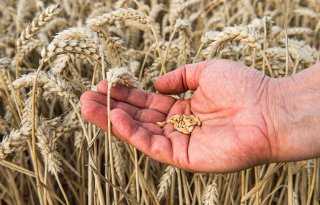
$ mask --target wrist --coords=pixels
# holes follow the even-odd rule
[[[295,75],[280,79],[270,79],[268,86],[266,88],[266,92],[265,109],[263,113],[265,117],[268,130],[268,138],[269,138],[272,151],[272,157],[271,161],[275,162],[286,161],[294,161],[320,157],[320,136],[319,138],[320,129],[320,63],[307,69]]]

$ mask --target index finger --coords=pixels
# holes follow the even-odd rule
[[[188,90],[196,90],[199,84],[199,81],[200,75],[203,69],[208,65],[209,61],[204,61],[199,63],[189,64],[185,65],[175,70],[170,72],[165,75],[158,78],[155,82],[155,86],[158,91],[165,94],[177,94],[185,92]]]
[[[176,100],[172,97],[160,94],[147,92],[141,89],[135,88],[129,88],[121,85],[117,85],[111,89],[111,97],[116,100],[119,101],[128,103],[140,108],[145,108],[155,110],[167,115]],[[97,88],[99,92],[106,94],[108,93],[108,84],[107,80],[103,80],[98,83]]]

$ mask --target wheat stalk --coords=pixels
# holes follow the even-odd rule
[[[39,127],[38,125],[36,132],[38,141],[37,144],[38,148],[39,148],[43,158],[45,165],[46,169],[50,171],[52,175],[54,175],[62,192],[64,197],[67,204],[69,204],[69,201],[67,196],[62,186],[58,176],[58,173],[62,171],[62,167],[61,156],[57,151],[57,145],[55,141],[53,141],[54,137],[54,133],[50,128],[47,123],[46,124],[43,120],[40,125]],[[45,178],[45,185],[46,183],[46,176]]]
[[[113,156],[112,149],[113,151],[112,143],[109,142],[112,142],[111,132],[110,111],[110,96],[112,87],[113,87],[118,83],[122,85],[124,85],[128,87],[138,87],[141,85],[140,84],[135,76],[130,72],[128,68],[124,67],[114,67],[116,68],[112,68],[107,72],[106,76],[108,76],[106,78],[108,82],[108,93],[107,97],[108,111],[108,138],[109,146],[110,158],[109,158],[111,165],[111,170],[112,182],[115,183],[115,180]],[[115,193],[115,189],[113,189],[114,191],[114,195]]]

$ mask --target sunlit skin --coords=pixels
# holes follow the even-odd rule
[[[291,158],[282,153],[282,147],[279,143],[286,141],[288,136],[283,133],[283,138],[279,139],[280,130],[275,129],[282,125],[274,121],[282,118],[280,106],[272,105],[272,96],[277,96],[276,87],[280,85],[278,80],[267,77],[257,70],[232,61],[224,60],[213,60],[183,66],[157,79],[154,86],[159,93],[149,93],[143,90],[135,88],[128,88],[118,85],[111,89],[111,110],[110,117],[112,124],[112,131],[114,135],[131,144],[155,160],[194,172],[210,172],[221,173],[237,171],[264,163],[279,161],[302,159],[308,157],[314,157],[318,153],[306,153],[305,155]],[[107,131],[107,81],[101,81],[98,85],[98,92],[91,91],[84,93],[81,97],[81,113],[88,121]],[[168,124],[161,128],[155,124],[177,114],[192,114],[199,117],[202,122],[202,126],[196,126],[191,135],[186,135],[174,130],[173,125]],[[167,95],[183,93],[188,90],[194,91],[191,99],[185,100],[177,100]]]

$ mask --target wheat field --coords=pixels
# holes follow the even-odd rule
[[[96,85],[100,80],[108,79],[109,88],[118,83],[133,87],[140,87],[151,92],[155,90],[153,84],[155,78],[186,64],[214,58],[223,58],[241,62],[270,76],[279,78],[292,75],[320,61],[320,0],[314,0],[165,0],[108,0],[104,1],[90,0],[47,0],[0,0],[0,204],[32,204],[51,205],[55,204],[104,205],[123,204],[214,205],[259,204],[263,205],[282,204],[296,205],[319,204],[320,190],[320,167],[318,159],[296,162],[262,165],[236,173],[220,174],[190,173],[174,167],[158,163],[112,135],[111,131],[105,132],[87,121],[81,116],[79,98],[83,92],[96,89]],[[175,98],[190,98],[192,92],[188,92]]]

